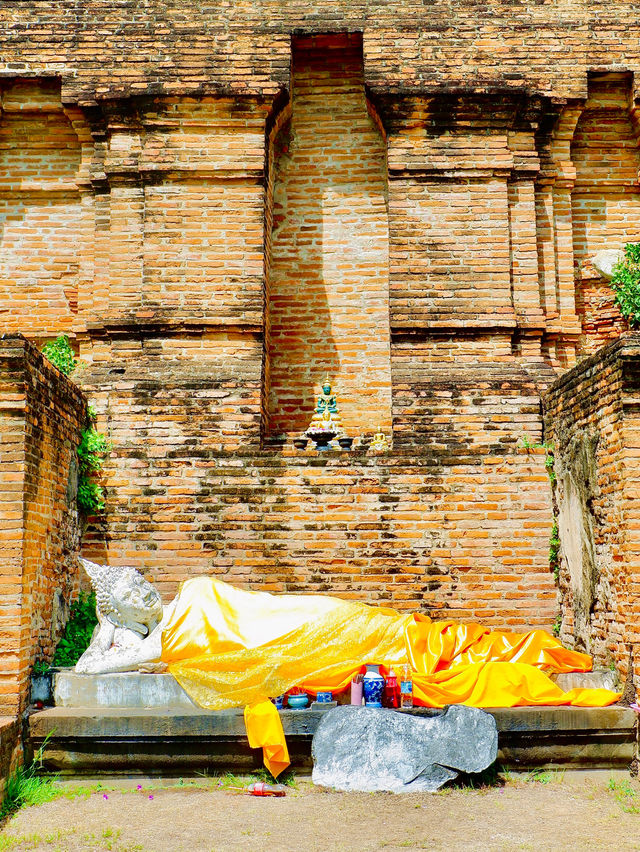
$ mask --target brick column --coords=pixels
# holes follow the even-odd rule
[[[77,551],[79,544],[79,529],[73,473],[80,433],[85,414],[85,400],[80,391],[41,356],[38,351],[20,335],[0,339],[0,555],[0,713],[13,716],[23,710],[28,698],[29,674],[36,658],[51,660],[57,637],[53,623],[54,599],[67,602],[77,586]]]

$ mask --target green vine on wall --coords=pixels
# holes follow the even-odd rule
[[[557,584],[559,581],[560,560],[559,556],[560,546],[559,529],[557,519],[554,517],[549,543],[549,560],[550,568],[553,572],[554,579]]]
[[[624,257],[613,269],[613,275],[610,284],[615,294],[615,300],[623,317],[628,321],[631,327],[640,327],[640,243],[627,243],[624,248]]]
[[[95,515],[103,511],[105,507],[105,499],[104,488],[96,482],[95,477],[102,469],[105,458],[112,449],[112,444],[106,436],[96,430],[94,426],[90,425],[82,431],[80,444],[77,449],[79,468],[77,501],[80,512],[86,515]]]
[[[555,469],[555,447],[552,441],[538,442],[532,442],[525,434],[521,439],[521,447],[528,450],[543,449],[545,453],[544,464],[549,480],[552,491],[553,519],[549,542],[549,567],[553,574],[555,584],[559,585],[560,559],[560,543],[557,507],[554,491],[557,480]],[[553,636],[559,637],[562,625],[562,613],[560,611],[555,620],[552,628]]]
[[[544,449],[545,453],[544,465],[548,476],[552,490],[557,482],[557,477],[554,466],[555,462],[554,445],[552,441],[538,442],[532,442],[526,435],[521,438],[521,447],[528,450]],[[559,583],[560,551],[560,545],[559,530],[554,500],[553,520],[549,543],[549,561],[550,569],[553,573],[555,582]]]
[[[85,516],[94,515],[103,511],[105,507],[104,489],[96,482],[95,477],[102,469],[104,459],[112,449],[112,445],[106,436],[96,430],[92,423],[96,416],[94,406],[88,405],[88,417],[89,425],[81,432],[81,440],[77,450],[79,470],[77,500],[79,509]],[[68,376],[73,372],[77,365],[74,353],[67,336],[61,333],[54,341],[47,342],[42,349],[43,355],[64,374]]]
[[[544,465],[552,487],[556,482],[556,475],[554,467],[555,458],[554,455],[554,445],[552,441],[540,442],[532,442],[525,434],[521,439],[521,445],[523,449],[532,450],[543,449],[545,452],[545,458]]]
[[[70,375],[76,367],[75,355],[69,341],[69,337],[61,333],[54,341],[50,341],[45,344],[42,349],[42,354],[66,376]]]

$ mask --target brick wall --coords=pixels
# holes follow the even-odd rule
[[[413,345],[396,353],[394,367],[396,448],[388,454],[295,452],[289,443],[282,451],[260,450],[259,346],[244,358],[218,362],[206,347],[168,351],[167,341],[132,352],[104,341],[104,361],[87,366],[77,377],[100,410],[100,425],[115,443],[106,478],[108,508],[104,519],[91,524],[83,541],[86,555],[118,564],[136,564],[170,599],[185,576],[213,573],[231,582],[256,589],[326,592],[440,615],[479,620],[500,627],[552,626],[558,606],[548,562],[548,542],[552,524],[550,494],[541,453],[516,448],[526,434],[533,443],[541,438],[540,377],[519,368],[510,352],[501,370],[490,360],[475,367],[481,349],[469,344],[452,355],[448,340],[432,354],[430,373]],[[449,348],[448,371],[434,368]],[[239,411],[248,411],[242,433],[238,429]]]
[[[16,714],[24,708],[31,666],[37,657],[50,660],[58,637],[54,624],[78,586],[77,551],[79,544],[79,526],[73,490],[73,466],[85,410],[83,395],[21,336],[13,335],[0,339],[0,412],[2,419],[0,434],[0,521],[2,532],[2,583],[0,591],[0,705],[4,714]]]
[[[63,76],[66,100],[92,104],[99,100],[134,95],[226,93],[273,95],[290,80],[290,33],[364,32],[365,82],[373,92],[458,91],[466,87],[489,93],[511,89],[564,98],[584,98],[588,69],[610,70],[623,63],[630,70],[637,70],[640,62],[639,31],[631,0],[574,0],[570,3],[513,5],[502,0],[493,0],[480,7],[472,0],[442,0],[428,6],[418,0],[391,3],[386,0],[336,0],[330,4],[313,3],[308,0],[265,0],[251,4],[235,2],[222,7],[202,4],[196,17],[187,16],[181,0],[152,0],[136,5],[106,4],[100,0],[24,0],[20,4],[4,0],[0,6],[0,72]]]
[[[32,337],[45,337],[72,330],[77,311],[83,229],[81,200],[77,181],[81,160],[80,142],[61,104],[59,82],[22,80],[0,84],[0,264],[0,298],[3,314],[3,329],[27,333]]]
[[[638,449],[640,445],[640,419],[637,400],[640,387],[640,335],[633,333],[624,336],[584,361],[557,381],[545,396],[546,419],[549,439],[554,440],[558,481],[556,490],[561,544],[561,560],[559,582],[562,604],[561,640],[593,653],[596,664],[607,666],[614,663],[624,676],[627,670],[629,647],[634,648],[635,674],[640,674],[639,632],[638,628],[640,552],[638,537]]]
[[[431,6],[404,3],[232,4],[224,14],[207,6],[193,22],[176,2],[110,7],[91,2],[14,4],[0,0],[2,100],[0,131],[3,282],[10,310],[0,316],[1,330],[23,329],[34,339],[68,330],[86,365],[73,377],[94,401],[116,449],[107,466],[108,512],[89,526],[84,551],[95,558],[136,565],[158,581],[167,597],[188,574],[214,571],[251,587],[324,590],[508,625],[552,625],[557,603],[547,560],[552,508],[541,456],[518,448],[520,438],[541,439],[540,395],[552,378],[617,328],[602,283],[588,276],[589,256],[631,235],[638,196],[632,173],[638,127],[630,75],[640,61],[636,34],[625,4],[541,5],[516,20],[513,4]],[[384,457],[299,455],[269,450],[269,436],[303,430],[321,380],[329,367],[346,429],[361,437],[382,424],[393,438],[393,451]]]

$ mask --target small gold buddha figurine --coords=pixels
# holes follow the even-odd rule
[[[378,453],[387,451],[389,448],[389,444],[386,437],[382,431],[379,425],[376,433],[375,433],[370,445],[369,444],[369,449],[374,452]]]

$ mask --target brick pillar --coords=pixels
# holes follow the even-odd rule
[[[77,585],[77,551],[79,543],[79,528],[72,471],[85,412],[85,400],[80,391],[51,365],[20,334],[0,339],[0,555],[0,714],[15,715],[22,711],[27,701],[30,670],[36,658],[51,659],[57,637],[53,622],[54,598],[68,601]]]

